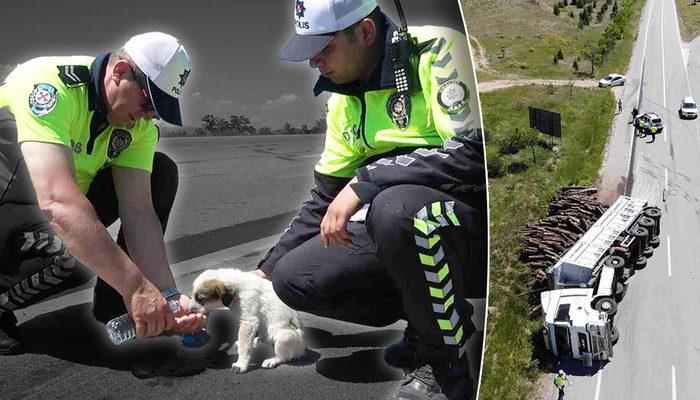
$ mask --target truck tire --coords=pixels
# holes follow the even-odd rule
[[[617,344],[617,343],[619,339],[619,331],[617,327],[613,326],[611,332],[611,341],[613,345]]]
[[[614,297],[615,295],[615,300],[619,303],[622,301],[625,296],[627,288],[627,285],[621,282],[617,282]]]
[[[639,270],[644,269],[647,265],[647,258],[643,256],[642,255],[635,263],[635,267],[634,265],[635,270]]]
[[[604,264],[604,265],[614,267],[615,269],[622,268],[625,266],[625,260],[621,256],[613,255],[605,259]]]
[[[643,252],[644,257],[649,258],[653,255],[654,249],[651,245],[650,245],[646,247]]]
[[[615,315],[617,311],[617,303],[612,297],[604,296],[593,300],[593,308],[599,312],[605,312],[611,317]]]
[[[656,248],[659,246],[660,242],[660,238],[659,236],[655,236],[655,237],[649,240],[649,245],[654,248]]]
[[[643,210],[643,215],[647,217],[651,218],[655,220],[661,216],[661,210],[657,207],[648,207]]]

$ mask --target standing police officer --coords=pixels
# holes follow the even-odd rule
[[[315,186],[308,201],[274,248],[260,261],[258,275],[270,277],[278,297],[294,308],[327,317],[374,326],[385,326],[405,317],[409,321],[404,340],[385,351],[386,362],[409,371],[397,398],[435,398],[468,399],[473,390],[466,358],[467,340],[474,330],[471,305],[464,299],[486,296],[486,209],[483,146],[479,132],[479,107],[466,38],[453,30],[436,27],[408,28],[408,56],[396,52],[401,45],[402,31],[378,9],[376,0],[295,0],[296,33],[279,57],[291,61],[308,61],[321,72],[313,93],[330,92],[325,149],[315,169]],[[347,222],[362,203],[371,204],[365,223]]]
[[[178,293],[166,256],[163,235],[176,192],[178,179],[176,164],[164,154],[154,152],[159,133],[151,119],[156,117],[181,126],[179,96],[191,70],[190,60],[183,46],[172,36],[157,31],[132,37],[119,51],[95,57],[40,57],[18,66],[0,86],[0,109],[7,107],[14,119],[6,111],[0,119],[0,278],[0,354],[15,354],[23,351],[13,312],[76,284],[88,274],[79,272],[83,264],[99,276],[95,289],[93,312],[97,319],[104,322],[128,311],[136,322],[137,338],[154,336],[166,331],[191,332],[203,328],[203,315],[185,315],[190,300]],[[118,217],[122,222],[116,246],[106,230]],[[182,309],[177,320],[165,300],[170,297],[180,298]]]

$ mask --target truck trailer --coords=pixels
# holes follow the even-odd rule
[[[546,348],[557,357],[596,360],[610,360],[613,355],[613,346],[619,337],[619,332],[614,322],[618,304],[625,296],[629,279],[636,271],[646,267],[647,260],[653,253],[653,249],[659,245],[660,221],[661,212],[659,208],[648,204],[643,200],[621,196],[610,207],[554,265],[547,269],[547,281],[549,290],[541,293],[540,297],[544,318],[544,341]]]

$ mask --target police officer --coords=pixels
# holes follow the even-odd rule
[[[558,400],[563,400],[564,398],[564,391],[566,384],[567,378],[566,374],[563,370],[559,370],[553,382],[555,386],[558,390]]]
[[[386,350],[385,359],[392,365],[410,371],[396,398],[469,398],[473,391],[466,355],[467,341],[474,329],[471,319],[472,310],[465,298],[485,297],[486,273],[486,229],[485,176],[477,94],[465,36],[452,30],[434,27],[411,27],[407,31],[416,38],[410,69],[395,71],[390,44],[399,28],[380,11],[375,0],[295,0],[296,34],[278,57],[287,61],[308,61],[321,72],[313,93],[329,92],[326,145],[315,171],[316,184],[311,197],[274,248],[260,261],[258,274],[270,278],[279,297],[291,307],[318,315],[373,326],[385,326],[405,317],[409,322],[404,339]],[[365,223],[348,221],[362,203],[370,205]],[[402,91],[407,80],[412,87]]]
[[[99,276],[94,293],[93,313],[98,320],[104,322],[128,311],[136,322],[137,338],[154,336],[166,331],[191,332],[201,329],[205,322],[201,314],[185,315],[190,300],[178,292],[166,258],[163,236],[177,188],[178,178],[176,164],[164,154],[154,152],[159,133],[151,119],[157,117],[174,124],[181,124],[178,98],[191,70],[190,60],[183,46],[172,36],[157,31],[132,37],[119,51],[94,57],[44,57],[30,60],[13,70],[0,87],[0,167],[0,324],[0,354],[15,354],[23,351],[13,312],[87,279],[83,264]],[[118,217],[122,221],[116,246],[106,230]],[[179,298],[182,308],[177,319],[169,309],[166,298]]]

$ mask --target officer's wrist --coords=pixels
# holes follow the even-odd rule
[[[172,299],[179,300],[181,293],[177,288],[173,287],[170,287],[165,289],[161,290],[161,295],[168,300]]]

